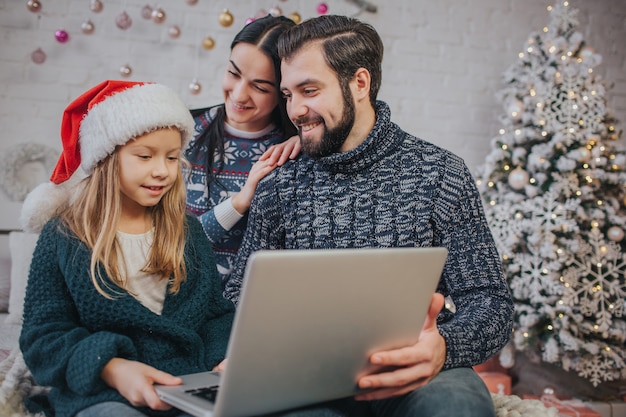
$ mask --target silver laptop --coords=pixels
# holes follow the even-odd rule
[[[182,376],[184,384],[177,386],[156,386],[157,392],[164,401],[185,412],[198,417],[239,417],[260,415],[350,396],[360,392],[356,382],[361,375],[377,371],[368,364],[368,357],[374,352],[416,343],[426,315],[431,297],[436,289],[447,255],[446,248],[386,248],[380,249],[291,250],[260,251],[253,253],[248,262],[240,301],[235,316],[227,353],[228,359],[224,373],[208,372]]]

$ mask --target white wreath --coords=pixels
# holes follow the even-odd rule
[[[12,147],[1,156],[0,165],[0,187],[7,195],[11,200],[20,202],[24,200],[28,193],[51,174],[55,166],[59,156],[59,152],[53,148],[48,146],[36,143],[24,143]]]

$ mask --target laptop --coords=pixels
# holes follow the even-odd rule
[[[156,386],[157,393],[163,401],[189,414],[199,417],[248,417],[295,408],[355,395],[361,391],[356,384],[361,375],[378,371],[369,364],[368,359],[373,352],[409,345],[416,342],[425,319],[431,298],[438,284],[447,255],[446,248],[368,248],[364,249],[263,250],[253,253],[248,260],[240,301],[236,311],[227,352],[227,363],[224,372],[206,372],[182,376],[183,384],[176,386]]]

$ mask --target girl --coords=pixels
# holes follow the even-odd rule
[[[229,61],[222,83],[224,103],[216,106],[192,111],[196,125],[196,136],[185,151],[186,159],[191,162],[191,170],[187,178],[187,209],[199,217],[205,232],[213,244],[218,270],[224,279],[230,270],[239,247],[246,227],[248,210],[258,181],[278,165],[282,165],[289,158],[294,158],[299,152],[299,138],[295,136],[286,142],[284,140],[296,134],[296,130],[286,114],[285,105],[280,92],[280,61],[277,51],[277,38],[296,23],[284,16],[276,17],[269,15],[246,25],[235,37],[232,43]]]
[[[189,111],[173,91],[163,85],[120,81],[106,81],[87,91],[65,109],[61,130],[63,152],[48,184],[43,184],[31,192],[24,203],[22,217],[25,229],[41,232],[33,257],[25,299],[23,327],[19,342],[25,361],[38,384],[51,387],[48,399],[56,417],[161,415],[170,408],[157,397],[152,384],[180,384],[180,379],[171,375],[213,369],[223,360],[235,307],[221,296],[221,287],[210,245],[197,218],[185,214],[185,187],[181,172],[181,151],[192,135],[194,125]],[[87,176],[76,185],[79,165]]]

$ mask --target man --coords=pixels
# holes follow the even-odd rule
[[[371,362],[392,367],[392,371],[362,377],[358,382],[361,387],[376,389],[336,407],[336,403],[318,407],[321,415],[335,409],[335,415],[361,415],[362,409],[375,416],[495,416],[492,400],[484,384],[471,368],[498,352],[508,340],[512,325],[512,302],[473,178],[462,160],[449,152],[410,135],[390,121],[390,108],[376,97],[381,83],[382,40],[371,26],[348,17],[325,15],[304,22],[287,31],[279,40],[282,76],[281,89],[286,98],[288,115],[298,129],[304,155],[278,168],[259,183],[250,212],[248,228],[236,263],[225,290],[226,297],[237,303],[246,261],[251,253],[260,249],[297,249],[367,247],[440,246],[448,248],[449,256],[429,313],[432,325],[426,325],[417,344],[400,349],[372,354]],[[441,311],[444,296],[449,296],[456,307]]]

